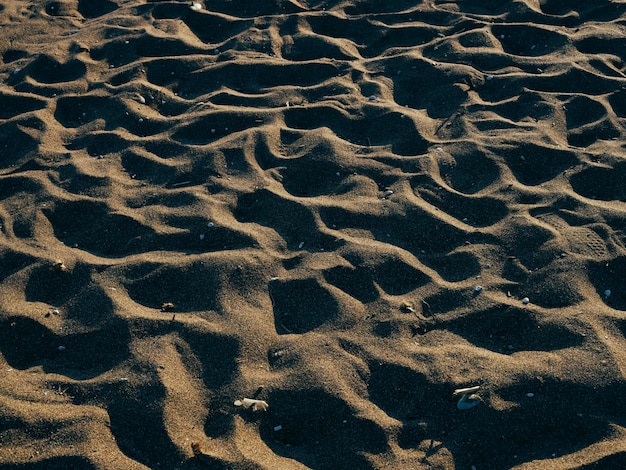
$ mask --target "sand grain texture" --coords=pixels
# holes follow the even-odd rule
[[[199,11],[182,1],[104,0],[0,1],[0,467],[8,469],[262,469],[409,468],[456,469],[593,469],[626,467],[626,2],[619,0],[384,1],[378,0],[207,0]],[[480,405],[458,411],[454,390],[479,385]],[[233,405],[246,397],[266,401],[270,409],[256,412]]]

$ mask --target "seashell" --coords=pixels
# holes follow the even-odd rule
[[[194,11],[199,11],[203,9],[203,8],[202,4],[197,2],[193,2],[190,7],[191,10]]]
[[[480,388],[480,386],[475,386],[473,387],[458,389],[454,391],[453,396],[461,395],[461,397],[457,403],[457,408],[460,410],[468,410],[480,404],[481,400],[479,396],[475,394]]]
[[[247,409],[251,408],[253,412],[261,411],[265,411],[269,408],[269,404],[265,401],[255,399],[245,398],[242,400],[236,400],[233,405]]]

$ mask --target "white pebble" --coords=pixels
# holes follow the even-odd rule
[[[193,2],[191,6],[190,5],[190,9],[194,11],[199,11],[203,9],[202,4],[197,2]]]
[[[208,224],[207,222],[207,227],[208,227],[210,228],[214,226],[214,223],[213,222],[209,222]]]
[[[298,246],[299,249],[302,249],[304,245],[304,242],[300,242]]]
[[[481,292],[483,289],[484,288],[480,285],[477,285],[474,290],[477,293]]]
[[[376,100],[376,96],[375,95],[371,95],[370,97],[369,95],[369,99],[370,101],[374,101]]]
[[[60,313],[61,312],[57,309],[53,309],[55,310],[52,310],[52,313],[55,315],[59,315]]]
[[[486,78],[486,80],[490,81],[491,80],[494,78],[493,75],[487,75]]]
[[[386,192],[385,190],[384,197],[392,196],[391,195],[395,192],[391,190],[387,190]]]
[[[522,303],[525,305],[529,303],[530,301],[528,297],[525,297],[522,299]]]

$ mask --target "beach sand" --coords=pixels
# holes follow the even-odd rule
[[[0,467],[4,469],[625,469],[626,465],[626,3],[620,0],[457,0],[208,0],[191,9],[191,2],[130,0],[0,0]],[[456,388],[479,388],[458,410]],[[260,401],[254,407],[235,406],[247,398]]]

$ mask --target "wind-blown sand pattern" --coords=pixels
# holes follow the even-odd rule
[[[0,1],[0,467],[10,469],[177,469],[363,469],[592,469],[626,467],[626,2],[616,0],[394,0],[206,0],[199,10],[182,1],[100,0]],[[478,386],[479,405],[457,410],[456,389]],[[267,403],[268,408],[237,406],[247,398]]]

